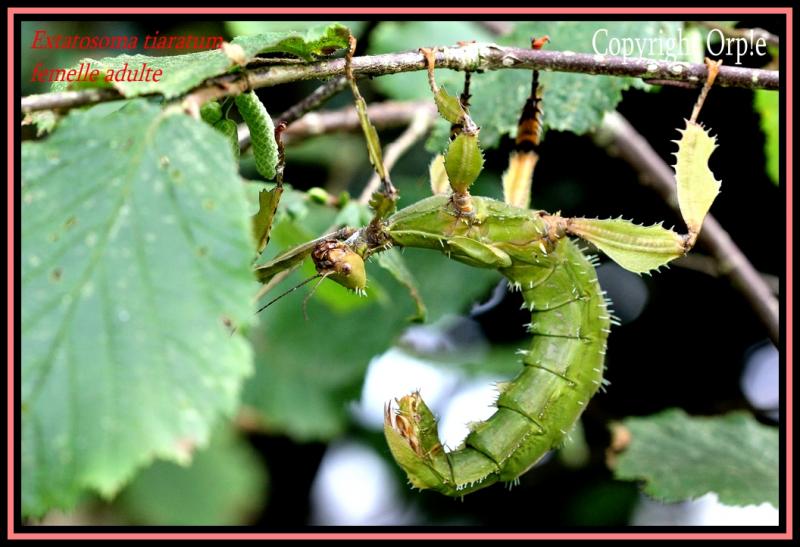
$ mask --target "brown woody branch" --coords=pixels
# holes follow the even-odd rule
[[[708,72],[705,65],[689,63],[560,51],[534,50],[476,43],[455,47],[438,48],[436,52],[436,67],[471,72],[485,70],[514,69],[532,69],[600,75],[633,77],[664,82],[678,82],[701,86]],[[279,85],[301,80],[324,79],[343,75],[345,71],[345,59],[336,59],[311,63],[262,67],[239,74],[229,74],[210,79],[189,94],[197,104],[221,97],[238,94],[249,89]],[[370,77],[426,69],[425,59],[420,52],[408,52],[356,57],[351,61],[355,77]],[[70,108],[87,104],[123,98],[117,91],[85,90],[26,96],[22,98],[21,106],[24,113],[40,110]],[[716,81],[716,86],[778,90],[780,82],[779,71],[723,66]]]

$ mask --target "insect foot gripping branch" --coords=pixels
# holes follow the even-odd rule
[[[549,223],[541,212],[518,208],[487,198],[473,196],[475,216],[471,224],[452,222],[455,212],[448,208],[446,196],[432,196],[396,213],[388,222],[388,232],[396,245],[437,249],[453,259],[478,267],[496,268],[507,277],[511,286],[521,292],[532,317],[528,329],[534,336],[528,349],[521,352],[523,369],[515,379],[501,386],[494,415],[486,421],[474,424],[462,447],[446,452],[439,442],[435,419],[417,392],[397,400],[397,410],[387,407],[384,431],[390,450],[415,487],[435,490],[450,496],[461,496],[499,481],[513,482],[551,449],[559,446],[603,381],[603,362],[611,318],[593,267],[576,245],[564,237],[563,221]],[[452,232],[443,236],[446,225]]]

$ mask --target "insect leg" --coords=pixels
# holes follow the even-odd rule
[[[678,130],[681,134],[676,154],[675,175],[679,208],[689,233],[679,234],[660,225],[642,226],[623,219],[592,219],[580,218],[566,219],[566,232],[591,242],[621,266],[636,273],[648,273],[687,253],[694,245],[705,217],[719,192],[721,183],[716,180],[708,164],[711,155],[717,146],[715,137],[710,136],[707,130],[691,118],[684,129]],[[692,116],[696,117],[719,69],[719,63],[707,60],[709,75]]]
[[[532,76],[531,92],[523,107],[519,120],[514,151],[510,155],[508,168],[503,177],[504,202],[522,208],[528,208],[530,204],[533,172],[539,158],[538,149],[542,128],[542,89],[539,83],[539,70],[534,70]],[[544,43],[540,40],[532,39],[532,45],[533,49],[539,49]]]

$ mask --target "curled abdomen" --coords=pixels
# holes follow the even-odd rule
[[[411,426],[401,431],[387,416],[386,435],[396,459],[406,470],[414,486],[434,489],[448,495],[460,496],[498,481],[513,481],[550,450],[559,447],[603,381],[603,364],[610,317],[592,265],[573,243],[566,239],[559,242],[555,252],[546,257],[536,257],[529,263],[513,265],[501,270],[513,288],[522,291],[525,303],[533,313],[528,328],[534,337],[527,349],[521,350],[523,370],[512,380],[499,386],[500,393],[496,402],[497,410],[487,421],[476,423],[460,448],[446,453],[439,442],[435,419],[417,393],[401,398],[398,409],[402,422]],[[396,449],[404,443],[410,450]]]

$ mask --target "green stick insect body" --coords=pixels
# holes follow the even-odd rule
[[[406,471],[412,484],[420,489],[429,488],[451,496],[460,496],[498,481],[512,481],[527,470],[550,449],[558,446],[601,384],[604,354],[611,319],[592,264],[574,243],[558,235],[559,223],[551,223],[543,213],[519,208],[487,198],[473,197],[474,214],[469,223],[461,221],[444,196],[433,196],[400,211],[388,220],[387,231],[394,244],[439,250],[450,258],[473,266],[498,269],[514,288],[521,291],[526,305],[533,312],[529,330],[534,335],[529,349],[522,352],[523,370],[513,381],[500,385],[496,414],[475,426],[460,449],[446,453],[439,442],[435,419],[417,392],[400,399],[396,417],[387,406],[385,420],[385,435],[395,458]]]
[[[467,105],[435,86],[433,75],[434,51],[421,49],[428,63],[430,85],[441,116],[451,123],[451,146],[431,167],[434,195],[395,212],[397,193],[382,165],[380,147],[349,68],[355,44],[352,40],[347,67],[372,160],[385,185],[373,195],[374,220],[359,230],[345,229],[296,248],[255,269],[259,280],[266,284],[278,272],[296,265],[307,256],[313,257],[319,273],[358,293],[367,283],[356,254],[363,259],[394,246],[430,249],[474,267],[497,269],[522,296],[532,318],[527,329],[534,335],[527,350],[521,350],[523,369],[512,381],[500,385],[495,412],[488,420],[473,425],[463,444],[455,450],[445,450],[439,439],[436,419],[417,391],[385,407],[384,433],[391,452],[415,488],[434,490],[449,496],[462,496],[498,481],[514,482],[552,449],[560,445],[602,383],[606,342],[613,320],[593,266],[570,236],[587,240],[627,270],[639,273],[649,272],[686,253],[693,245],[703,220],[720,187],[707,165],[716,141],[694,120],[720,65],[709,62],[709,78],[678,145],[676,169],[678,200],[689,234],[681,235],[657,225],[644,227],[622,219],[567,218],[527,208],[533,169],[538,160],[537,148],[541,129],[541,92],[535,71],[530,97],[520,119],[517,146],[503,180],[505,202],[469,194],[469,187],[482,169],[483,159],[478,143],[479,129],[469,116]],[[347,257],[348,269],[337,257]]]

